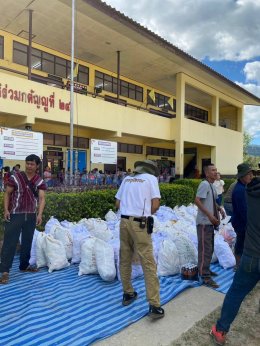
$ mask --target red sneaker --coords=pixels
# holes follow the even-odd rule
[[[210,334],[213,338],[216,344],[219,345],[224,345],[226,341],[226,332],[221,331],[217,331],[216,326],[217,325],[213,325],[211,329]]]

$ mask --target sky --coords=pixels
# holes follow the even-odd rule
[[[167,40],[190,55],[199,60],[255,95],[260,97],[260,0],[137,0],[105,0],[105,2]],[[244,128],[253,138],[251,144],[260,144],[260,106],[245,106],[245,113]]]

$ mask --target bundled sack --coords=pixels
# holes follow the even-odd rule
[[[104,281],[112,281],[115,279],[116,273],[114,254],[114,252],[113,247],[109,244],[99,239],[97,239],[94,246],[94,250],[97,269],[99,274]]]
[[[83,219],[78,223],[83,223],[87,228],[92,236],[102,240],[106,242],[112,239],[113,235],[110,229],[108,229],[107,224],[105,221],[99,218],[95,219],[96,218],[91,218],[89,219]]]
[[[80,276],[86,274],[98,274],[98,272],[95,255],[95,244],[97,240],[97,238],[93,237],[89,237],[82,243],[81,248],[81,261],[79,265],[79,270],[78,275]]]
[[[51,235],[62,243],[64,247],[66,252],[66,256],[69,261],[72,257],[73,251],[73,241],[70,229],[65,228],[60,225],[55,225],[51,228],[50,232],[50,236]]]
[[[36,264],[36,243],[38,235],[38,234],[42,232],[39,232],[36,228],[34,232],[33,239],[31,248],[29,264],[32,266],[35,266]]]
[[[198,253],[195,247],[191,241],[190,239],[189,239],[184,235],[180,233],[173,233],[175,234],[171,235],[171,240],[173,241],[177,248],[179,256],[180,267],[181,267],[187,264],[187,263],[194,264],[198,262]]]
[[[60,225],[60,223],[57,219],[52,216],[51,217],[48,221],[45,226],[45,232],[46,234],[50,234],[51,229],[54,225],[58,225],[56,226]]]
[[[174,275],[178,273],[180,273],[180,265],[179,256],[177,248],[171,240],[167,239],[163,240],[158,254],[158,260],[157,271],[159,276],[163,276]]]
[[[72,256],[71,263],[75,264],[76,263],[80,263],[81,259],[81,248],[83,241],[90,237],[90,235],[87,229],[84,224],[75,224],[70,230],[71,234],[72,232],[73,243]]]
[[[49,235],[48,234],[45,238],[45,253],[47,260],[47,265],[49,269],[49,273],[50,273],[55,270],[59,270],[68,267],[70,264],[67,259],[66,252],[64,246],[61,241],[58,240]]]
[[[118,219],[116,214],[110,209],[105,216],[105,220],[108,221],[117,221]]]
[[[214,240],[214,251],[218,259],[220,265],[225,269],[230,268],[235,266],[236,262],[235,257],[229,245],[225,240],[223,236],[219,234],[216,234]]]
[[[45,253],[45,241],[47,236],[45,232],[39,232],[36,238],[35,248],[36,256],[36,266],[39,268],[48,266],[47,265],[47,259]]]

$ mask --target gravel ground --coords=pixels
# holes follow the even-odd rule
[[[254,290],[249,294],[242,304],[239,313],[234,321],[228,334],[227,345],[230,346],[260,346],[260,283],[258,283]],[[207,346],[214,345],[214,342],[209,334],[211,327],[216,321],[220,314],[220,307],[213,312],[198,322],[188,331],[181,335],[181,337],[172,343],[171,346]]]

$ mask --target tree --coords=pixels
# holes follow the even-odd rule
[[[251,143],[253,138],[253,136],[249,134],[249,133],[245,131],[244,133],[243,140],[243,162],[244,162],[248,164],[253,168],[258,169],[258,164],[260,161],[260,157],[259,157],[248,155],[247,151],[248,147]]]

